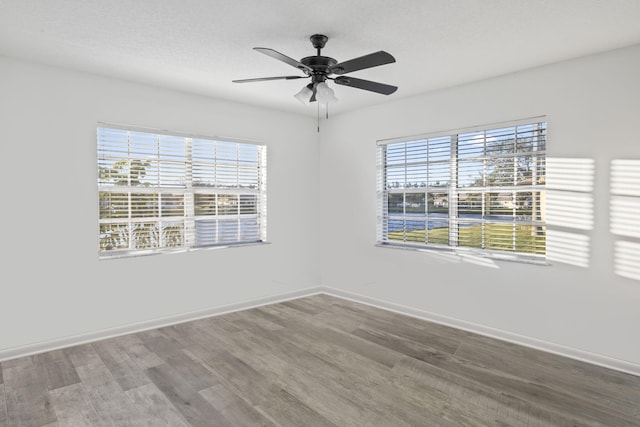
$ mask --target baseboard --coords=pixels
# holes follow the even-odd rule
[[[440,324],[543,351],[630,374],[640,376],[640,364],[594,353],[482,325],[441,315],[434,313],[326,286],[318,286],[241,302],[223,306],[140,322],[92,332],[15,347],[0,350],[0,361],[12,359],[93,342],[114,337],[177,324],[290,300],[318,294],[326,294]]]
[[[633,375],[640,376],[640,364],[558,344],[474,323],[449,317],[434,313],[382,300],[325,286],[319,288],[320,293],[326,294],[383,309],[405,315],[475,333],[497,339],[551,353]]]
[[[4,349],[0,349],[0,362],[7,360],[88,343],[119,336],[186,322],[266,305],[290,300],[321,293],[324,288],[318,287],[311,287],[300,290],[279,294],[218,307],[150,320],[82,334],[44,341],[26,345]]]

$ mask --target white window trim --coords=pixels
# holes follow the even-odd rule
[[[110,251],[97,250],[99,259],[112,259],[142,256],[164,253],[180,253],[204,250],[211,250],[269,244],[267,240],[267,166],[266,161],[267,149],[266,144],[250,140],[206,135],[102,122],[97,122],[97,129],[102,128],[184,138],[189,141],[193,141],[194,139],[253,145],[258,148],[258,189],[248,189],[193,187],[191,169],[187,168],[185,175],[187,182],[185,187],[140,187],[124,185],[109,185],[101,184],[98,169],[96,169],[96,181],[98,185],[98,196],[101,191],[115,190],[125,193],[158,193],[185,194],[184,208],[186,214],[182,216],[132,218],[112,219],[106,221],[99,218],[99,212],[96,236],[100,237],[100,225],[107,223],[129,223],[145,221],[162,223],[163,219],[170,222],[181,217],[185,222],[184,236],[185,244],[180,247],[168,247],[144,249],[126,249]],[[255,241],[226,242],[213,245],[201,246],[195,246],[195,221],[202,219],[210,219],[211,216],[195,215],[194,194],[249,194],[255,194],[257,201],[257,213],[241,215],[242,219],[257,218],[260,239]],[[214,219],[240,219],[239,215],[216,215]],[[191,157],[191,146],[188,142],[187,157]],[[98,139],[98,152],[100,142]],[[161,205],[158,209],[160,214]],[[192,165],[191,160],[187,162]]]
[[[448,136],[452,137],[450,159],[452,171],[450,184],[447,188],[450,210],[448,218],[449,224],[457,219],[457,201],[452,205],[451,200],[457,200],[458,194],[466,192],[473,193],[484,193],[496,189],[503,191],[509,191],[510,187],[477,187],[467,190],[457,188],[457,177],[453,170],[457,167],[458,158],[454,151],[457,147],[457,138],[459,134],[509,127],[546,122],[546,116],[536,116],[528,118],[448,130],[384,139],[376,141],[377,185],[377,242],[375,246],[379,247],[426,252],[443,253],[464,256],[484,257],[504,261],[514,261],[542,265],[549,265],[546,259],[546,255],[539,255],[496,250],[456,246],[457,230],[449,229],[449,245],[397,242],[385,240],[385,216],[389,217],[385,203],[387,194],[394,193],[385,188],[386,180],[385,172],[386,168],[384,153],[385,145]],[[429,191],[424,188],[415,189],[403,188],[394,192],[402,193],[421,192]],[[545,184],[534,185],[536,191],[545,191]],[[538,152],[546,156],[546,148]]]

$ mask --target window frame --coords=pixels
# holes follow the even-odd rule
[[[125,258],[165,253],[176,253],[267,244],[267,161],[267,148],[265,144],[236,138],[207,136],[188,133],[98,122],[96,129],[97,148],[96,171],[98,206],[97,242],[99,259]],[[148,158],[157,163],[155,167],[157,175],[155,184],[131,185],[131,172],[126,172],[126,184],[106,183],[101,177],[101,167],[120,158],[131,163],[140,158],[131,154],[131,135],[127,141],[127,154],[117,155],[107,155],[101,139],[101,131],[129,132],[157,139],[157,150]],[[236,183],[225,187],[216,180],[213,185],[194,185],[197,167],[204,163],[210,168],[228,166],[235,161],[236,165],[235,175]],[[217,231],[222,220],[230,223],[236,220],[235,239],[220,241],[221,235],[216,233],[216,243],[197,245],[197,221],[215,221]],[[194,151],[198,145],[206,143],[217,144],[237,147],[236,158],[230,157],[224,161],[211,157],[203,161]],[[123,224],[128,245],[126,249],[103,249],[101,240],[107,225]],[[117,194],[127,194],[126,217],[103,217],[103,196],[110,197]],[[132,236],[136,229],[132,224],[154,224],[156,247],[135,248]],[[132,212],[132,196],[134,194],[150,194],[153,201],[152,215],[135,216]],[[163,160],[161,138],[167,138],[184,144],[184,150],[176,160]],[[176,195],[181,199],[178,203],[183,213],[163,215],[162,197]],[[215,214],[198,214],[196,203],[199,194],[215,199]],[[180,246],[164,246],[167,232],[162,224],[170,226],[174,224],[180,227]],[[235,213],[219,214],[219,196],[236,199]],[[241,150],[256,151],[256,161],[249,166],[243,164]],[[242,240],[243,224],[255,218],[255,225],[248,226],[256,239]],[[251,171],[250,185],[242,187],[243,176],[241,171]],[[251,196],[254,206],[247,211],[246,204],[247,196]],[[162,173],[163,165],[169,170],[172,164],[179,172],[171,171]],[[245,200],[244,213],[242,200],[243,196]],[[170,153],[163,157],[172,157]],[[167,184],[171,179],[175,183]]]
[[[546,221],[542,212],[545,195],[547,123],[545,115],[497,123],[381,140],[377,140],[377,242],[375,246],[423,251],[478,256],[496,259],[547,265],[546,256]],[[487,185],[487,180],[480,186],[461,187],[459,183],[460,164],[470,160],[459,153],[459,135],[485,132],[483,153],[476,159],[513,158],[514,166],[517,158],[532,154],[534,163],[542,162],[542,175],[536,175],[539,171],[532,171],[531,185],[522,185],[514,181],[511,185]],[[516,206],[513,206],[513,219],[491,222],[495,224],[513,225],[513,250],[490,249],[485,247],[485,224],[486,206],[492,206],[484,200],[494,193],[512,193],[515,202],[517,195],[522,195],[528,192],[532,193],[533,204],[538,203],[537,208],[541,219],[537,220],[533,214],[529,222],[516,223]],[[406,181],[401,187],[389,188],[388,183],[389,169],[393,169],[394,164],[387,159],[388,152],[387,147],[393,144],[405,144],[405,161],[396,164],[396,169],[402,170],[399,166],[404,165],[406,175],[410,165],[408,143],[424,143],[428,154],[431,140],[436,144],[440,140],[445,141],[449,137],[449,155],[446,160],[438,159],[430,163],[427,155],[422,163],[428,172],[423,171],[426,181],[413,188]],[[504,128],[526,126],[528,125],[543,125],[535,130],[544,145],[542,149],[535,149],[533,153],[519,152],[514,142],[512,154],[503,154],[494,157],[487,155],[486,133]],[[446,194],[446,218],[438,218],[439,222],[446,223],[446,243],[430,243],[429,197],[441,193]],[[544,245],[541,253],[516,252],[516,225],[528,225],[542,231]],[[415,222],[426,221],[423,232],[424,238],[419,234],[409,236],[407,222],[407,194],[422,195],[424,216]],[[477,220],[462,218],[459,212],[459,195],[479,193],[482,201],[482,218]],[[481,231],[482,247],[460,246],[460,222],[468,222],[482,226]],[[429,165],[439,163],[448,163],[449,178],[446,186],[441,186],[439,182],[429,182],[430,175]],[[397,227],[388,221],[403,217],[404,223],[402,227],[403,239],[389,239],[390,228]],[[402,194],[402,214],[391,213],[389,201],[392,194]],[[486,161],[482,167],[483,178],[487,175]],[[514,179],[518,176],[514,170]],[[413,201],[420,199],[415,196]]]

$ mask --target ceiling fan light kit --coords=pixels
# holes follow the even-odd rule
[[[342,76],[344,74],[395,62],[395,57],[384,51],[380,51],[339,63],[336,59],[321,55],[321,50],[329,39],[326,35],[315,34],[310,37],[311,43],[317,51],[316,55],[303,58],[298,61],[270,48],[254,47],[255,50],[294,67],[303,72],[306,76],[283,76],[234,80],[235,83],[242,83],[275,80],[290,80],[310,77],[311,81],[293,96],[304,105],[308,105],[313,102],[327,105],[337,101],[334,91],[328,86],[327,81],[332,79],[337,85],[347,86],[386,95],[390,95],[396,91],[398,87],[372,81],[354,78],[349,76]],[[339,77],[331,77],[334,73]]]
[[[314,87],[313,83],[309,83],[309,84],[305,86],[296,94],[294,96],[298,101],[304,105],[309,105],[310,103],[310,99],[312,96],[314,92]]]
[[[334,91],[328,86],[326,82],[316,84],[316,93],[317,91],[316,97],[317,101],[322,104],[326,104],[333,103],[337,101]]]

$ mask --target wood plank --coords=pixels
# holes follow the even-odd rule
[[[217,316],[201,319],[195,322],[204,323],[215,329],[230,333],[240,332],[242,329],[233,324],[230,320],[230,315]]]
[[[266,417],[279,425],[286,425],[297,426],[302,425],[325,426],[334,425],[330,421],[289,392],[279,386],[284,382],[281,377],[292,375],[291,366],[280,359],[264,351],[256,352],[258,363],[251,363],[254,359],[245,352],[241,351],[243,359],[239,359],[226,350],[218,350],[213,352],[198,353],[192,357],[202,360],[204,364],[220,377],[221,384],[254,407]],[[245,331],[232,334],[233,339],[222,331],[218,331],[219,339],[227,344],[229,350],[243,348],[248,351],[258,348],[244,340],[244,347],[237,339],[251,337]],[[267,371],[259,371],[260,367],[266,367]],[[309,387],[303,389],[308,391]]]
[[[124,391],[150,383],[149,379],[132,359],[123,347],[119,345],[117,339],[110,339],[94,343],[93,346],[107,368]]]
[[[80,379],[70,358],[63,350],[56,350],[36,355],[36,359],[46,374],[48,390],[52,390],[57,388],[79,383]]]
[[[263,426],[267,427],[276,426],[271,420],[244,400],[220,383],[199,392],[211,405],[222,413],[233,425],[242,426]]]
[[[352,304],[345,307],[344,303],[334,303],[330,312],[341,318],[352,318],[360,320],[361,325],[358,329],[377,331],[389,335],[394,335],[404,340],[426,345],[437,350],[448,353],[454,353],[463,339],[467,337],[468,333],[455,330],[451,328],[426,322],[421,320],[371,307],[357,307]]]
[[[330,296],[326,296],[330,302],[327,307],[327,311],[340,316],[354,316],[359,317],[364,321],[382,322],[403,328],[416,329],[431,335],[432,334],[459,340],[475,335],[469,332],[433,322],[372,306],[358,303],[348,300]]]
[[[306,325],[297,324],[289,327],[289,330],[315,337],[318,339],[357,354],[381,365],[391,368],[401,359],[403,355],[395,350],[384,347],[348,333],[328,327],[320,326],[310,328]]]
[[[304,333],[294,332],[280,335],[285,342],[280,341],[280,347],[284,348],[285,357],[289,356],[288,362],[302,364],[302,368],[307,372],[318,372],[322,374],[318,377],[312,377],[315,384],[324,384],[328,379],[327,386],[335,393],[342,393],[341,398],[364,411],[360,416],[360,420],[370,418],[379,424],[412,425],[423,423],[436,423],[444,426],[446,423],[440,421],[438,416],[433,416],[429,414],[437,414],[446,401],[447,396],[433,392],[409,381],[402,383],[396,381],[395,375],[386,367],[372,364],[369,359],[338,346],[324,337],[321,330],[315,332],[306,329]],[[265,334],[267,339],[273,340],[276,338]],[[304,353],[312,354],[312,357],[305,357]],[[254,335],[253,341],[260,339]],[[357,418],[348,422],[357,422]]]
[[[186,419],[182,415],[162,392],[152,383],[150,383],[127,391],[126,393],[137,407],[140,408],[145,417],[145,424],[151,426],[160,426],[185,427],[190,425]]]
[[[608,369],[592,369],[588,375],[580,367],[584,363],[564,360],[567,358],[530,349],[524,350],[520,347],[513,345],[496,345],[494,340],[473,338],[463,342],[456,353],[456,357],[487,369],[492,369],[520,377],[530,382],[542,385],[546,384],[567,394],[578,396],[583,400],[599,405],[610,406],[620,411],[629,411],[640,406],[640,378],[625,373],[616,373],[615,381],[601,381],[599,371],[611,375]]]
[[[544,385],[534,384],[515,376],[506,375],[498,371],[489,370],[468,364],[451,356],[447,356],[433,360],[429,363],[412,358],[405,358],[393,369],[397,372],[414,372],[424,370],[440,381],[430,383],[435,387],[443,383],[452,397],[449,403],[469,402],[465,395],[468,389],[489,399],[500,399],[498,408],[509,408],[516,412],[519,407],[525,403],[530,407],[540,408],[557,419],[561,419],[575,425],[596,426],[602,425],[597,420],[608,420],[606,425],[625,426],[632,426],[638,423],[624,415],[600,406],[590,406],[571,396],[550,388]],[[483,416],[492,417],[497,414],[485,412]],[[408,365],[414,369],[405,370]]]
[[[341,316],[333,312],[327,310],[327,311],[316,315],[312,318],[315,324],[321,325],[325,327],[341,331],[341,332],[350,333],[359,328],[363,325],[362,319],[352,316],[345,315]]]
[[[291,324],[284,320],[279,317],[260,309],[259,307],[252,309],[246,310],[239,313],[244,313],[251,317],[257,323],[268,329],[273,330],[279,330],[291,326]]]
[[[290,328],[298,325],[301,327],[313,328],[320,326],[344,332],[351,332],[362,325],[361,319],[344,318],[328,312],[324,312],[313,316],[309,316],[294,309],[280,304],[276,304],[268,306],[263,306],[252,310],[257,311],[265,315],[272,316],[278,319]],[[255,330],[255,326],[260,326],[256,324],[253,329]]]
[[[206,320],[198,320],[200,321],[191,322],[179,325],[176,326],[175,331],[177,334],[181,335],[183,340],[188,342],[185,349],[192,351],[197,348],[201,351],[214,351],[224,349],[224,343],[219,342],[218,337],[210,332],[218,330],[206,322]]]
[[[280,310],[276,306],[260,308],[251,311],[260,310],[278,319],[282,322],[287,322],[288,330],[295,331],[305,335],[320,334],[318,339],[336,344],[346,349],[389,367],[392,367],[403,355],[394,350],[381,346],[359,337],[355,337],[350,333],[362,326],[362,321],[358,320],[352,323],[347,318],[347,323],[352,325],[348,328],[334,327],[330,323],[325,321],[325,313],[320,314],[313,317],[293,315],[291,312],[284,312]],[[334,314],[328,313],[334,320],[340,318]],[[284,316],[282,319],[278,315]]]
[[[102,361],[97,353],[91,344],[82,344],[84,345],[74,346],[63,350],[76,368],[82,366],[91,364],[102,363]]]
[[[316,427],[335,427],[336,425],[304,404],[297,398],[285,390],[280,389],[268,396],[258,408],[260,410],[267,414],[279,425],[285,427],[313,426]]]
[[[233,426],[223,415],[206,401],[188,382],[184,380],[174,368],[169,365],[165,364],[144,370],[156,386],[182,415],[188,422],[191,426]]]
[[[322,313],[324,309],[311,304],[304,298],[301,298],[293,300],[287,301],[280,303],[280,305],[292,308],[301,312],[301,313],[313,316]]]
[[[352,375],[336,366],[330,364],[303,348],[296,346],[290,342],[279,338],[277,334],[266,330],[261,333],[248,335],[245,342],[253,346],[253,350],[245,348],[242,354],[243,360],[248,360],[248,353],[255,355],[265,351],[270,354],[277,356],[277,360],[271,360],[269,364],[273,381],[286,388],[286,391],[308,407],[337,425],[354,425],[370,417],[385,419],[394,408],[379,407],[371,403],[370,382]],[[394,419],[395,425],[411,425],[398,420]],[[260,370],[261,363],[254,362],[251,366]],[[392,421],[387,417],[386,424]]]
[[[56,421],[56,416],[51,407],[49,394],[47,390],[46,377],[34,355],[3,363],[5,395],[8,426],[42,426]]]
[[[6,409],[5,387],[4,384],[0,384],[0,427],[3,427],[8,426],[8,421]],[[2,370],[0,365],[0,371]]]
[[[180,353],[167,358],[167,362],[183,380],[189,383],[194,390],[198,391],[206,389],[218,384],[219,382],[213,374],[200,363],[187,356],[185,353]]]
[[[495,353],[503,353],[505,356],[520,359],[526,359],[530,361],[531,365],[535,365],[534,369],[538,369],[539,366],[544,366],[555,369],[560,372],[564,372],[568,371],[579,377],[588,376],[606,382],[608,386],[617,387],[615,386],[628,387],[632,390],[640,391],[640,376],[635,376],[627,373],[621,372],[554,354],[504,341],[499,340],[484,336],[474,334],[466,338],[464,342],[468,345],[482,345],[488,348],[494,349]]]
[[[252,309],[230,314],[228,320],[235,326],[242,330],[251,329],[254,325],[259,324],[264,328],[271,330],[280,330],[284,328],[283,322],[277,317],[263,311]]]
[[[39,426],[56,421],[55,413],[52,411],[46,386],[44,382],[39,386],[32,385],[27,387],[7,388],[5,391],[6,398],[7,424],[10,426]]]
[[[122,350],[128,354],[132,361],[142,370],[163,364],[164,360],[158,356],[158,355],[147,348],[139,337],[134,334],[124,335],[113,339],[114,343]]]
[[[409,378],[417,379],[427,387],[439,390],[451,396],[442,417],[453,420],[462,425],[482,425],[489,420],[493,420],[500,425],[528,425],[559,426],[568,425],[595,426],[600,424],[586,421],[576,424],[574,419],[538,406],[527,399],[521,399],[510,394],[499,388],[495,388],[482,382],[440,368],[412,358],[406,357],[394,367],[394,371]],[[529,417],[531,422],[521,423],[517,420],[523,417]]]
[[[172,329],[168,328],[164,328],[160,329],[152,330],[138,333],[135,335],[143,342],[144,346],[164,360],[166,358],[179,353],[187,346],[180,341],[180,340],[168,335],[172,333]]]
[[[359,328],[353,332],[353,335],[392,350],[396,352],[416,359],[425,361],[440,357],[444,357],[447,353],[424,344],[381,331],[372,329]]]
[[[61,427],[102,426],[108,426],[111,424],[105,420],[101,420],[89,399],[82,384],[76,383],[50,391],[52,405],[56,415],[58,423]]]
[[[340,346],[355,353],[359,354],[385,366],[391,367],[403,356],[393,350],[380,346],[350,334],[354,330],[361,327],[362,323],[359,319],[353,326],[346,329],[342,328],[334,328],[329,322],[325,321],[325,312],[312,317],[306,316],[299,316],[279,311],[275,305],[271,307],[263,307],[251,310],[272,317],[273,321],[283,325],[287,325],[288,330],[296,331],[304,334],[308,334],[318,333],[322,335],[321,339]],[[332,319],[336,319],[339,317],[334,314],[329,313]],[[254,327],[253,330],[260,331]]]
[[[45,380],[42,375],[43,373],[34,356],[28,356],[2,362],[3,375],[4,379],[4,384],[7,390],[11,387],[23,387],[40,384],[44,384]]]
[[[289,327],[297,322],[302,322],[309,325],[313,324],[312,320],[317,315],[309,315],[289,305],[285,305],[284,302],[272,305],[259,307],[251,310],[262,314],[264,316],[271,316],[279,320],[279,322],[284,324]],[[257,322],[254,326],[260,326]],[[244,314],[240,312],[236,314]]]
[[[145,420],[144,416],[124,392],[120,387],[103,362],[76,367],[77,371],[86,392],[88,398],[102,422],[106,422],[116,426],[139,425],[143,425]]]
[[[236,357],[227,350],[218,350],[214,352],[203,352],[196,349],[192,352],[188,352],[189,355],[202,362],[204,366],[217,376],[221,382],[241,396],[255,407],[262,402],[263,398],[276,390],[273,383],[267,380],[267,378],[243,360]]]

